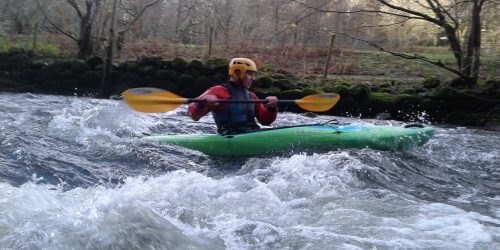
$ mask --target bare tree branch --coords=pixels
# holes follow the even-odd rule
[[[76,42],[79,40],[72,34],[71,33],[64,30],[54,23],[45,11],[45,10],[41,5],[38,0],[36,2],[36,3],[38,7],[44,16],[44,19],[48,21],[54,29],[65,35]]]
[[[128,24],[125,28],[119,31],[118,33],[124,33],[128,31],[135,23],[145,12],[148,8],[152,7],[160,2],[164,1],[162,0],[155,0],[151,2],[142,7],[139,12],[135,15],[133,20],[130,22]]]
[[[339,33],[337,34],[342,34],[352,39],[364,42],[375,48],[376,48],[381,51],[391,54],[391,55],[407,59],[414,60],[420,60],[434,65],[445,69],[456,74],[457,75],[464,78],[468,77],[458,70],[454,68],[447,66],[439,60],[440,61],[433,61],[423,56],[418,54],[410,55],[404,53],[400,53],[388,50],[381,46],[371,41],[370,41],[363,39],[354,37],[346,33]]]

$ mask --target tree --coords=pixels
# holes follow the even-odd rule
[[[99,10],[102,3],[101,0],[87,0],[83,1],[84,7],[81,7],[80,3],[75,0],[66,0],[67,2],[74,10],[76,12],[79,19],[79,34],[77,38],[73,39],[77,41],[77,43],[79,50],[76,58],[83,59],[88,57],[93,54],[94,48],[94,44],[92,38],[93,31],[94,25],[94,20]]]
[[[469,0],[459,1],[455,0],[451,1],[439,0],[414,1],[418,4],[423,7],[423,11],[416,11],[401,4],[393,3],[393,1],[383,0],[375,0],[389,9],[385,14],[398,16],[402,18],[420,20],[431,23],[443,29],[447,38],[456,62],[456,69],[450,68],[445,66],[440,62],[427,61],[439,66],[443,67],[456,74],[465,80],[472,84],[476,83],[479,75],[480,59],[481,55],[480,51],[481,47],[481,13],[486,3],[497,4],[494,0]],[[458,31],[466,25],[467,34],[462,42]],[[463,10],[469,19],[465,23],[460,22],[459,17]]]
[[[55,20],[59,15],[48,13],[52,11],[49,6],[45,6],[39,0],[37,0],[37,5],[44,15],[46,20],[50,23],[53,28],[76,42],[78,47],[77,59],[83,59],[87,58],[93,54],[95,46],[94,45],[94,27],[96,23],[95,19],[97,17],[102,5],[102,0],[65,0],[65,1],[77,15],[78,23],[77,32],[73,32],[71,28],[65,27],[65,24],[56,22]]]
[[[341,11],[335,11],[318,8],[308,5],[302,1],[294,0],[310,8],[323,12],[332,12],[345,14],[362,13],[371,13],[377,15],[379,14],[391,16],[403,21],[416,20],[431,24],[440,28],[445,35],[454,57],[455,61],[456,67],[450,67],[439,61],[430,60],[420,55],[416,54],[412,56],[405,54],[389,51],[372,41],[365,41],[379,49],[390,53],[394,55],[410,59],[419,59],[443,68],[455,74],[466,81],[471,84],[475,84],[478,78],[479,72],[481,53],[480,54],[481,44],[482,24],[481,19],[483,10],[486,5],[498,6],[500,3],[498,0],[418,0],[411,1],[401,0],[371,0],[383,7],[378,9],[370,8],[362,8],[353,10]]]
[[[143,15],[150,8],[162,2],[164,0],[152,0],[148,1],[138,0],[125,0],[121,2],[121,6],[125,13],[121,21],[121,29],[117,33],[117,53],[120,55],[123,44],[125,40],[125,35]]]

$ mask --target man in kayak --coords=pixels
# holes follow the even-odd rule
[[[217,126],[219,134],[232,134],[255,131],[260,129],[255,120],[255,117],[261,125],[269,125],[276,119],[277,113],[277,97],[271,96],[266,98],[267,103],[238,103],[224,104],[218,103],[218,99],[247,100],[258,99],[255,93],[249,91],[249,89],[256,78],[256,74],[257,70],[256,65],[252,60],[245,58],[235,58],[230,61],[229,68],[229,80],[225,83],[210,88],[197,98],[206,102],[201,102],[191,103],[188,108],[188,116],[197,121],[202,117],[211,112]]]

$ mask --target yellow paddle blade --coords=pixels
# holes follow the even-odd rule
[[[188,103],[188,98],[183,98],[173,93],[157,88],[135,88],[127,90],[122,93],[123,98],[128,105],[133,109],[140,112],[154,113],[163,112],[174,110],[182,104]]]
[[[332,93],[326,93],[324,94],[319,94],[306,96],[303,98],[295,101],[296,104],[303,109],[314,112],[322,112],[330,110],[335,104],[339,101],[340,97],[338,94]]]

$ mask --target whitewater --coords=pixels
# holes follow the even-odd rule
[[[319,151],[293,152],[247,158],[215,158],[195,151],[141,139],[148,135],[165,134],[214,133],[215,126],[210,116],[194,123],[187,117],[185,106],[167,113],[149,114],[135,112],[121,101],[45,95],[2,93],[0,97],[0,249],[500,249],[500,132],[473,128],[428,124],[436,129],[435,136],[425,145],[407,152],[388,152],[369,149],[344,149],[333,151]],[[401,126],[403,122],[358,119],[282,112],[273,127],[327,122],[335,117],[341,123],[363,125],[372,124]]]

